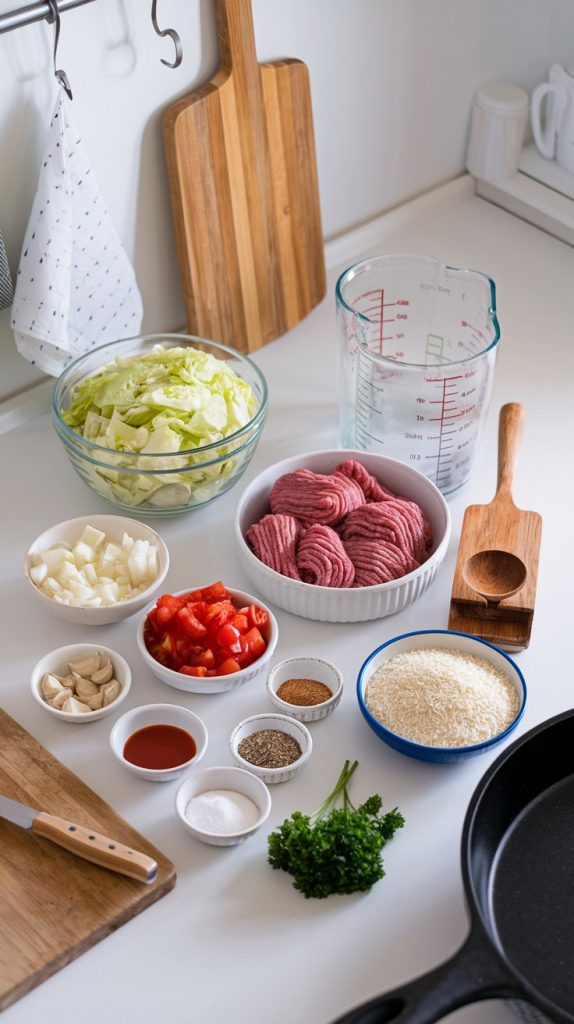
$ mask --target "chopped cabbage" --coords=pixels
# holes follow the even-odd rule
[[[69,407],[61,413],[61,419],[81,438],[110,450],[110,454],[87,452],[91,464],[82,466],[82,475],[89,475],[97,491],[132,507],[146,503],[167,508],[173,495],[174,504],[189,494],[188,504],[201,504],[226,487],[227,482],[249,458],[250,453],[243,451],[233,454],[248,438],[226,445],[225,440],[250,422],[258,410],[259,402],[252,388],[225,361],[199,349],[156,345],[148,353],[115,360],[77,384]],[[221,443],[209,457],[193,452],[206,445]],[[168,477],[161,475],[166,469],[171,471]]]

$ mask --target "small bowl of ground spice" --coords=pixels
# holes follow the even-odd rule
[[[508,655],[488,642],[461,632],[445,630],[411,632],[389,640],[370,654],[359,671],[357,692],[360,709],[366,721],[379,738],[399,752],[418,759],[437,762],[455,762],[483,753],[507,738],[523,716],[526,702],[526,685],[520,670]]]
[[[230,744],[232,753],[238,764],[261,778],[265,783],[270,784],[288,781],[294,777],[308,761],[312,750],[312,737],[304,724],[291,717],[281,714],[270,713],[254,715],[240,722],[231,733]]]
[[[308,722],[323,719],[333,711],[340,702],[343,690],[343,676],[334,664],[317,657],[298,657],[284,660],[275,665],[268,677],[267,687],[271,700],[282,712],[302,721]]]

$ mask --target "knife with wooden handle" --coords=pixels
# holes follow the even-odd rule
[[[149,884],[156,878],[158,867],[153,859],[116,841],[97,832],[45,812],[38,811],[4,796],[0,796],[0,816],[23,828],[30,829],[36,834],[45,838],[84,859],[101,866]]]

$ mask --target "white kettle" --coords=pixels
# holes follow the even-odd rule
[[[555,159],[567,171],[574,173],[574,75],[557,64],[553,64],[549,74],[549,81],[538,85],[533,91],[531,103],[531,120],[533,136],[537,147],[541,154],[548,159]],[[544,129],[541,120],[541,104],[547,95],[546,113]]]

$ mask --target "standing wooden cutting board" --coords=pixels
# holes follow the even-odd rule
[[[0,710],[0,793],[35,808],[47,811],[95,829],[153,857],[158,862],[158,874],[155,883],[146,885],[84,861],[27,830],[0,819],[0,1011],[4,1009],[121,925],[163,896],[174,886],[176,878],[174,867],[166,858],[122,819],[101,799],[4,712]]]
[[[169,108],[164,115],[164,139],[175,230],[189,332],[226,343],[247,353],[282,334],[297,323],[325,296],[326,283],[308,68],[298,60],[283,60],[261,65],[257,63],[250,0],[215,0],[221,65],[213,80]]]

